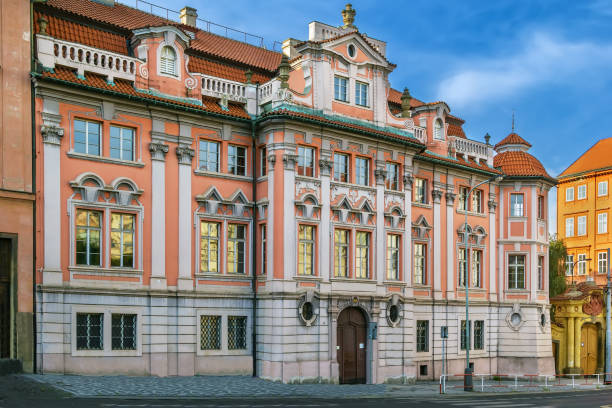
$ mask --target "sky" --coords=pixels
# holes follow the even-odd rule
[[[612,135],[605,123],[612,115],[612,0],[555,1],[551,0],[498,0],[492,1],[458,0],[446,1],[416,0],[372,1],[356,0],[351,2],[356,11],[355,24],[362,33],[387,42],[387,59],[398,66],[390,76],[391,85],[398,90],[408,87],[413,96],[424,101],[443,100],[449,104],[452,113],[466,120],[464,128],[468,138],[482,141],[486,133],[490,134],[493,145],[511,132],[513,111],[516,132],[533,145],[530,153],[539,158],[551,176],[557,176],[598,140]],[[173,10],[179,10],[186,5],[196,8],[200,18],[264,37],[266,45],[289,38],[307,39],[309,22],[317,20],[332,25],[342,25],[341,12],[345,1],[321,0],[298,1],[286,0],[243,0],[221,1],[197,0],[148,0]],[[556,188],[550,194],[550,231],[556,231]],[[119,0],[127,5],[137,0]]]

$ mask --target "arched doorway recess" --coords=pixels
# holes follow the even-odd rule
[[[367,323],[365,315],[359,308],[354,307],[350,307],[343,310],[340,314],[337,321],[337,357],[339,365],[339,375],[341,384],[351,384],[366,383],[366,361],[367,333]]]

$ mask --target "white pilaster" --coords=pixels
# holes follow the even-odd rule
[[[498,272],[498,278],[497,282],[498,296],[500,301],[503,300],[504,295],[505,291],[505,283],[504,274],[505,262],[504,249],[503,245],[499,245],[498,248],[499,253],[498,264],[499,267]],[[500,240],[504,240],[507,238],[504,234],[504,223],[506,222],[505,201],[506,199],[504,189],[500,184],[499,191],[499,211],[498,215]]]
[[[384,221],[384,188],[385,170],[378,169],[375,171],[376,183],[376,276],[378,284],[382,285],[386,277],[386,255],[385,251],[387,238],[386,237]]]
[[[537,241],[538,237],[537,228],[537,190],[535,185],[530,188],[530,210],[528,214],[529,220],[531,224],[531,235],[527,238],[531,241],[530,250],[530,271],[529,269],[531,300],[533,301],[537,301],[537,287],[538,283],[537,274]]]
[[[405,206],[404,210],[405,214],[405,228],[404,251],[404,279],[407,285],[405,296],[411,297],[413,294],[412,290],[413,286],[412,250],[412,190],[413,178],[409,173],[404,176],[404,198]]]
[[[441,285],[441,261],[442,257],[441,248],[441,211],[440,204],[442,193],[442,191],[434,189],[432,190],[433,208],[434,249],[433,264],[433,290],[435,298],[442,298]]]
[[[493,301],[499,300],[497,298],[496,259],[496,252],[497,248],[496,241],[496,223],[495,212],[497,204],[494,195],[491,195],[488,203],[489,211],[489,258],[489,288],[490,300]],[[492,185],[491,188],[495,188]]]
[[[151,191],[152,201],[151,222],[152,228],[151,251],[151,281],[150,285],[152,289],[166,289],[165,260],[165,242],[166,238],[165,231],[165,156],[169,149],[167,145],[159,142],[153,142],[149,144],[152,161],[152,187]]]
[[[274,215],[275,211],[274,190],[274,169],[276,161],[276,157],[273,151],[268,153],[267,161],[268,159],[268,170],[267,174],[268,186],[268,204],[266,230],[266,245],[267,249],[266,258],[267,256],[266,264],[267,270],[265,271],[267,279],[269,280],[273,279],[274,273]]]
[[[191,166],[192,160],[195,154],[194,150],[185,146],[178,146],[176,150],[179,166],[179,178],[178,183],[179,191],[178,216],[179,250],[178,267],[179,271],[178,286],[178,290],[193,290],[192,267],[192,260],[191,256],[192,244],[192,232],[193,230],[191,220],[192,211],[191,206],[192,199],[191,186]]]
[[[295,198],[295,167],[297,159],[296,154],[286,153],[283,156],[284,173],[283,180],[284,184],[283,211],[284,227],[283,231],[284,243],[284,264],[285,278],[296,275],[297,259],[297,241],[296,243],[297,236],[294,204]]]
[[[330,263],[330,210],[330,179],[332,167],[331,162],[326,159],[321,159],[319,164],[321,179],[321,214],[320,235],[319,240],[320,244],[320,248],[319,252],[320,256],[320,275],[323,281],[328,282],[331,276]]]
[[[454,235],[454,201],[457,195],[451,192],[447,192],[445,195],[446,201],[446,257],[447,267],[446,290],[446,299],[454,299],[455,291],[455,255],[454,246],[455,242]]]

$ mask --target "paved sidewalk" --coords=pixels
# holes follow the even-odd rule
[[[420,382],[409,385],[376,384],[368,385],[300,384],[284,384],[246,376],[209,376],[175,377],[97,376],[46,374],[44,375],[24,375],[26,377],[70,393],[78,397],[114,397],[118,396],[143,397],[219,398],[234,397],[309,397],[314,398],[395,397],[417,397],[437,395],[440,391],[438,382]],[[494,381],[485,381],[484,393],[548,393],[558,391],[572,391],[571,380],[563,379],[561,385],[550,385],[545,388],[543,383],[530,384],[526,381],[519,381],[516,388],[513,381],[504,381],[500,384]],[[447,395],[466,395],[462,388],[462,381],[452,381],[447,384]],[[584,385],[584,379],[576,380],[575,390],[592,390],[600,388],[612,388],[601,385],[593,384]],[[481,393],[480,380],[474,379],[474,392]]]

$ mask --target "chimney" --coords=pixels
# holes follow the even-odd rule
[[[293,38],[289,38],[282,42],[282,50],[283,54],[287,56],[290,60],[297,56],[298,52],[295,50],[295,46],[301,41]]]
[[[197,10],[193,8],[187,6],[180,10],[180,19],[182,24],[189,26],[196,27],[197,14]]]

